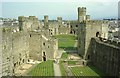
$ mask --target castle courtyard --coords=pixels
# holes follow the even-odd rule
[[[120,34],[119,36],[120,31],[117,32],[117,35],[112,33],[120,29],[119,26],[115,26],[119,28],[116,28],[112,27],[111,20],[101,19],[96,20],[91,18],[92,15],[92,17],[97,14],[89,15],[88,14],[91,9],[84,7],[77,7],[79,6],[75,7],[77,12],[76,11],[77,16],[76,20],[64,19],[64,18],[68,16],[61,17],[63,16],[57,16],[56,19],[51,19],[51,15],[44,15],[42,18],[34,15],[30,16],[23,15],[19,16],[19,14],[16,19],[12,19],[0,18],[2,19],[0,29],[0,35],[1,41],[0,48],[0,64],[2,68],[0,68],[0,77],[4,77],[2,78],[9,76],[14,77],[61,77],[59,78],[70,77],[78,78],[83,77],[92,77],[90,78],[96,77],[100,78],[105,77],[120,77],[120,38]],[[68,11],[67,15],[71,16]],[[115,22],[114,21],[115,25],[119,25]],[[40,10],[38,13],[42,11],[44,10]],[[32,9],[31,13],[32,13],[33,9]],[[21,8],[22,6],[18,7]],[[113,34],[114,36],[110,35]],[[53,10],[54,11],[55,7]],[[61,9],[56,9],[59,10]]]
[[[96,69],[88,66],[83,66],[82,63],[80,60],[82,60],[82,58],[80,58],[80,56],[78,55],[78,53],[75,52],[75,51],[72,51],[75,50],[74,47],[76,47],[76,46],[74,46],[74,44],[77,44],[75,42],[76,41],[76,38],[75,37],[73,37],[73,35],[61,35],[60,36],[58,35],[58,36],[56,36],[56,38],[59,38],[60,41],[58,45],[62,46],[62,48],[60,46],[59,49],[60,49],[60,51],[59,52],[61,52],[61,55],[58,55],[59,57],[57,57],[57,60],[56,59],[51,60],[52,62],[50,62],[50,60],[43,62],[40,63],[39,62],[32,62],[24,65],[22,66],[20,70],[16,71],[19,72],[18,76],[22,75],[21,76],[27,75],[26,76],[76,76],[76,78],[77,78],[77,76],[97,76],[97,77],[104,76],[102,72],[102,75],[101,75],[101,72]],[[64,44],[62,44],[63,42],[62,43],[60,43],[61,42],[61,39],[60,38],[62,38],[63,39],[64,38],[64,39],[67,38],[67,39],[70,39],[71,42],[68,41],[68,42],[64,41]],[[66,48],[68,48],[69,46],[72,46],[72,48],[70,48],[70,50],[68,50],[69,52],[66,52]],[[73,45],[69,45],[67,43],[71,43],[71,42],[74,42],[74,43],[72,43]],[[65,38],[64,36],[66,36]],[[67,44],[66,46],[65,44]],[[79,72],[80,70],[81,72]],[[63,49],[61,50],[61,49]],[[63,69],[65,69],[63,70]],[[73,49],[73,50],[72,50]],[[71,50],[71,51],[70,50]],[[48,66],[49,65],[49,66]],[[67,68],[67,69],[66,68]],[[17,75],[17,74],[16,74]]]

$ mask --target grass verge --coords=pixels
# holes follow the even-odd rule
[[[102,73],[99,71],[100,72],[96,72],[89,67],[87,66],[83,66],[85,67],[71,67],[71,70],[74,76],[94,76],[92,77],[98,76],[96,77],[100,78],[101,75],[98,73]],[[95,69],[95,68],[94,67],[94,69]],[[96,68],[96,70],[97,70],[97,69]]]
[[[63,52],[61,58],[63,59],[67,59],[68,58],[68,54],[65,52],[64,54]]]
[[[78,61],[68,61],[68,65],[76,65],[76,62]]]
[[[59,65],[60,67],[61,75],[63,76],[67,76],[67,73],[64,67],[63,62],[64,61],[60,61]]]
[[[53,61],[52,60],[48,60],[48,61],[43,62],[39,64],[28,73],[28,75],[33,76],[54,76],[54,74]]]

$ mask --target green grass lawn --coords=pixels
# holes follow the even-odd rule
[[[68,61],[68,65],[76,65],[76,62],[78,61]]]
[[[76,40],[76,37],[73,35],[68,35],[62,34],[64,35],[57,35],[52,37],[59,38],[64,38],[62,37],[67,38],[74,40]]]
[[[53,37],[58,38],[58,47],[61,48],[69,48],[69,49],[74,47],[75,42],[76,38],[74,35],[58,35]]]
[[[67,76],[67,73],[64,67],[63,62],[64,61],[60,61],[59,65],[60,67],[61,75],[63,76]]]
[[[74,76],[96,76],[100,77],[101,76],[101,72],[96,72],[89,67],[87,66],[83,66],[85,67],[71,67],[71,70]],[[95,68],[94,67],[94,69],[95,69]],[[100,74],[99,75],[99,73],[100,73]]]
[[[63,52],[61,58],[63,59],[67,59],[68,58],[68,54],[65,52],[64,54]]]
[[[49,60],[44,62],[43,62],[39,64],[28,73],[28,75],[33,76],[54,76],[53,62],[54,61]]]

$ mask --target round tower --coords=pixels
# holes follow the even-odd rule
[[[81,21],[79,22],[86,20],[86,7],[78,7],[78,21]]]

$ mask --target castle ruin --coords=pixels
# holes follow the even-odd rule
[[[58,55],[58,40],[52,37],[52,36],[62,34],[73,34],[78,36],[78,54],[84,59],[83,63],[84,65],[91,64],[92,64],[99,69],[100,69],[109,75],[117,75],[118,77],[120,70],[119,64],[120,60],[118,58],[120,57],[119,54],[120,48],[119,43],[114,43],[119,47],[113,46],[109,46],[115,44],[111,44],[103,42],[103,41],[108,39],[108,29],[109,21],[101,20],[92,20],[90,19],[90,15],[86,15],[86,7],[78,7],[78,20],[74,21],[75,20],[68,20],[64,21],[63,22],[62,17],[57,17],[57,20],[53,21],[48,19],[50,18],[46,15],[44,17],[44,21],[38,20],[38,18],[34,16],[25,17],[23,16],[19,16],[18,19],[19,23],[17,24],[9,25],[4,24],[2,25],[4,26],[0,27],[0,31],[3,33],[1,34],[2,40],[2,45],[1,43],[2,49],[2,71],[1,73],[3,76],[10,75],[10,76],[15,75],[15,72],[19,66],[26,63],[30,61],[30,59],[41,61],[45,61],[47,60],[56,58]]]

